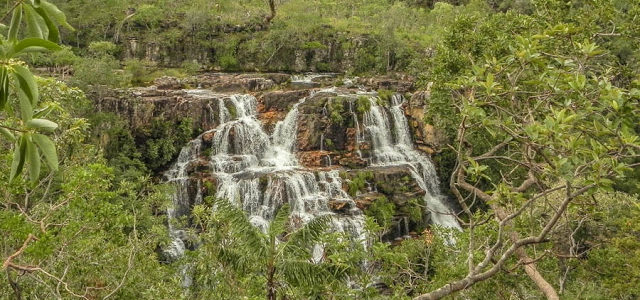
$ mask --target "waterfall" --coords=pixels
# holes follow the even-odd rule
[[[167,211],[171,220],[189,214],[191,205],[202,202],[201,181],[189,177],[190,166],[207,167],[212,181],[217,183],[215,197],[227,199],[245,211],[253,225],[264,230],[275,216],[277,209],[287,202],[291,206],[291,219],[299,225],[319,216],[330,215],[332,228],[337,231],[347,233],[364,244],[366,239],[364,229],[364,217],[354,200],[342,189],[343,183],[338,170],[311,171],[300,166],[296,154],[296,137],[298,129],[299,106],[305,103],[305,97],[292,107],[283,120],[277,122],[272,133],[268,134],[258,119],[256,98],[250,95],[219,95],[217,106],[218,111],[211,113],[218,118],[218,126],[204,133],[186,145],[181,151],[177,160],[165,174],[167,180],[176,187],[172,208]],[[460,228],[450,209],[446,206],[444,197],[440,194],[435,169],[428,156],[418,151],[414,147],[407,120],[402,109],[404,98],[400,95],[394,95],[388,108],[383,107],[371,93],[358,93],[359,97],[367,94],[371,105],[370,110],[365,113],[360,124],[353,108],[353,101],[349,101],[349,111],[353,115],[356,129],[356,142],[358,146],[367,139],[371,141],[371,153],[368,158],[373,166],[406,166],[419,187],[425,191],[424,201],[435,224],[451,228]],[[179,258],[185,251],[185,232],[169,221],[172,243],[165,251],[170,258]],[[407,232],[408,221],[404,220],[403,228],[399,228],[398,232]],[[321,90],[317,92],[338,93],[334,88]],[[321,257],[319,248],[314,250],[314,258]],[[211,149],[203,149],[205,140]],[[331,209],[340,210],[338,215]],[[322,151],[325,146],[321,140]],[[327,156],[330,165],[331,156]],[[203,153],[210,153],[206,158]]]
[[[298,106],[304,103],[305,97],[295,104],[283,120],[277,123],[271,136],[266,132],[257,117],[257,99],[250,95],[233,95],[218,100],[218,126],[204,133],[183,148],[176,162],[166,174],[167,180],[176,186],[173,207],[168,215],[172,218],[188,213],[190,199],[202,198],[202,195],[190,195],[189,190],[190,181],[187,172],[189,164],[204,159],[208,159],[211,176],[217,184],[215,197],[227,199],[241,208],[247,213],[252,224],[264,230],[275,216],[277,208],[286,203],[290,204],[292,220],[301,223],[305,223],[318,216],[331,215],[334,230],[347,233],[357,239],[364,240],[364,217],[351,198],[342,189],[342,181],[337,171],[321,172],[314,173],[300,167],[295,154],[295,144],[298,127],[297,122],[299,113]],[[169,225],[173,242],[169,250],[173,257],[178,257],[184,253],[183,233]],[[329,210],[329,201],[346,201],[351,208],[348,215],[338,215]],[[211,136],[211,155],[205,158],[201,157],[203,136]],[[200,188],[199,182],[197,189],[199,194]]]
[[[356,141],[355,139],[356,145],[356,150],[359,158],[363,160],[362,153],[360,150],[361,139],[360,126],[358,119],[358,117],[353,108],[354,99],[351,99],[348,101],[349,105],[349,111],[354,121],[354,126],[356,131],[355,135]]]
[[[165,177],[168,182],[172,183],[176,190],[173,196],[173,206],[167,209],[167,214],[169,217],[168,227],[170,235],[171,241],[170,245],[164,250],[165,255],[170,259],[176,259],[183,255],[186,248],[183,241],[185,237],[185,232],[174,225],[172,222],[182,216],[189,214],[190,205],[189,180],[187,169],[189,165],[192,161],[196,160],[199,155],[201,146],[201,140],[197,139],[188,143],[181,151],[174,165],[165,173]],[[194,202],[201,202],[202,196],[200,189],[199,182],[194,197]]]
[[[392,95],[389,111],[391,117],[389,117],[385,108],[378,103],[380,99],[376,97],[370,97],[371,108],[364,116],[363,125],[371,140],[372,148],[373,164],[381,166],[404,165],[408,166],[411,171],[411,175],[425,192],[424,200],[427,208],[431,213],[432,222],[443,227],[461,229],[452,211],[446,206],[444,197],[440,194],[438,178],[434,166],[428,156],[419,152],[414,148],[407,121],[402,108],[404,97],[400,95]]]

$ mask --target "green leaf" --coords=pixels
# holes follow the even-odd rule
[[[13,68],[15,77],[19,84],[19,87],[25,94],[28,97],[32,107],[34,107],[37,105],[39,98],[38,88],[33,75],[27,68],[21,65],[14,65]]]
[[[27,120],[26,125],[27,127],[33,129],[37,129],[50,132],[53,131],[58,128],[58,124],[54,122],[44,119],[32,119],[28,121]]]
[[[58,9],[55,5],[47,1],[41,1],[41,6],[46,12],[57,24],[66,28],[72,31],[76,30],[67,22],[67,19],[64,13]]]
[[[23,90],[19,89],[21,90],[16,91],[17,94],[19,99],[19,105],[21,113],[21,118],[23,121],[27,121],[33,118],[33,108],[30,101],[29,97],[25,94]]]
[[[51,112],[53,111],[54,107],[55,106],[47,106],[47,107],[42,109],[35,112],[33,116],[35,118],[41,118],[46,116]]]
[[[32,0],[31,2],[34,7],[37,7],[41,5],[41,0]]]
[[[9,87],[9,81],[8,72],[6,68],[7,67],[2,66],[1,68],[0,66],[0,111],[4,109],[6,104],[8,102],[9,92],[10,94]]]
[[[0,134],[2,135],[7,139],[13,142],[17,141],[16,140],[15,137],[12,132],[5,128],[0,127]]]
[[[9,28],[8,39],[11,40],[17,40],[17,38],[22,18],[22,5],[17,5],[14,10],[11,21],[11,24]]]
[[[13,182],[21,173],[24,166],[26,150],[26,137],[23,135],[20,140],[16,144],[14,151],[13,158],[11,169],[10,178],[10,182]]]
[[[41,165],[39,152],[34,143],[28,139],[26,139],[26,154],[29,165],[29,175],[31,183],[36,183],[39,178]]]
[[[47,33],[42,30],[46,30],[46,25],[42,19],[34,9],[31,5],[26,5],[24,8],[24,13],[26,21],[26,26],[28,35],[32,37],[43,38]]]
[[[23,51],[27,51],[32,48],[39,50],[46,50],[57,51],[63,49],[59,45],[50,41],[39,38],[28,38],[22,40],[16,44],[13,48],[13,54],[17,54]]]
[[[34,9],[39,13],[42,18],[43,18],[48,29],[49,30],[48,39],[49,40],[55,43],[59,43],[60,41],[60,37],[59,30],[56,24],[52,21],[42,5],[39,7]]]
[[[44,135],[40,134],[34,134],[32,137],[33,141],[37,144],[39,148],[42,152],[48,165],[51,170],[56,171],[58,170],[59,163],[58,162],[58,158],[56,150],[55,145],[52,140],[48,137]]]

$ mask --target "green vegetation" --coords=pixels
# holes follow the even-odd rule
[[[383,89],[377,91],[378,95],[378,96],[383,102],[387,104],[391,102],[391,99],[394,94],[394,91]]]
[[[59,8],[44,0],[0,1],[4,17],[0,35],[0,296],[18,299],[185,299],[439,299],[447,297],[466,299],[636,299],[640,297],[640,157],[640,5],[637,1],[479,0],[232,1],[182,0],[55,1]],[[407,176],[388,182],[380,180],[374,183],[381,195],[365,209],[363,241],[346,232],[330,232],[330,217],[319,217],[303,225],[294,208],[279,204],[272,208],[273,221],[261,228],[229,199],[215,199],[217,184],[202,177],[203,203],[192,204],[192,213],[177,220],[166,219],[173,189],[159,183],[163,172],[194,134],[193,120],[168,121],[159,117],[148,120],[148,126],[135,129],[119,115],[98,112],[83,91],[100,94],[101,89],[146,84],[165,74],[181,77],[204,71],[298,72],[315,71],[340,72],[342,77],[375,75],[416,79],[416,89],[430,92],[424,121],[444,132],[446,143],[434,156],[441,185],[458,207],[461,231],[423,223],[433,209],[411,190],[412,178]],[[376,176],[372,171],[341,172],[349,196],[362,196]],[[186,256],[170,262],[161,253],[171,244],[168,222],[185,228]],[[413,230],[424,230],[411,239],[383,242],[396,216],[408,216]],[[345,126],[346,98],[335,98],[327,106],[332,125]],[[372,108],[369,96],[359,96],[353,104],[360,117]],[[381,103],[387,105],[394,92],[384,89],[377,91]],[[270,177],[262,175],[258,185],[267,187]],[[183,286],[184,273],[190,274],[191,286]],[[334,141],[325,138],[324,144],[332,150]],[[229,112],[235,118],[238,112],[230,105]]]
[[[343,115],[343,114],[345,110],[345,101],[349,100],[343,97],[336,97],[338,98],[334,98],[330,99],[327,106],[331,121],[336,124],[342,124],[344,120]]]
[[[365,113],[371,110],[371,102],[368,96],[359,96],[356,101],[356,112],[361,116]]]
[[[368,182],[373,181],[374,177],[373,173],[369,171],[358,171],[356,176],[351,178],[347,181],[348,187],[348,191],[349,195],[353,197],[357,195],[358,192],[363,192],[367,186]]]
[[[45,296],[65,297],[84,294],[87,287],[96,288],[87,295],[101,299],[109,294],[123,298],[154,298],[145,292],[151,289],[170,298],[179,296],[179,285],[172,279],[176,270],[166,265],[162,265],[156,255],[156,247],[168,243],[168,235],[164,218],[158,215],[164,211],[170,201],[167,187],[155,183],[146,176],[123,176],[135,173],[128,170],[116,171],[92,142],[90,125],[87,119],[79,117],[93,111],[83,92],[51,79],[37,79],[40,102],[45,107],[51,107],[46,117],[60,125],[51,138],[56,146],[60,163],[57,172],[44,168],[35,185],[28,184],[29,179],[17,175],[12,183],[7,172],[0,174],[0,189],[4,198],[0,201],[0,236],[4,242],[0,247],[4,276],[0,276],[0,294],[7,296],[21,295],[26,298]],[[11,151],[3,151],[0,160],[4,171],[12,162]],[[3,136],[0,144],[5,149],[10,149]],[[55,290],[62,279],[66,287]],[[17,254],[13,259],[7,260],[12,254]],[[18,250],[24,245],[24,252]],[[117,288],[121,284],[127,288]]]
[[[365,210],[365,214],[372,217],[378,225],[385,229],[389,229],[392,224],[393,218],[396,212],[396,207],[394,203],[389,201],[385,196],[381,196],[373,201],[369,207]]]
[[[211,214],[211,207],[198,206],[194,208],[194,221],[201,230],[201,248],[186,259],[189,263],[196,266],[194,271],[199,284],[192,289],[192,297],[201,298],[211,298],[222,294],[277,299],[281,297],[305,298],[311,295],[331,295],[330,285],[345,277],[346,267],[332,262],[313,263],[313,246],[319,242],[328,229],[330,220],[329,216],[319,217],[294,230],[291,223],[289,206],[285,204],[278,210],[274,219],[269,225],[265,232],[252,225],[244,212],[226,200],[215,200],[216,213]],[[210,272],[219,268],[221,272]]]

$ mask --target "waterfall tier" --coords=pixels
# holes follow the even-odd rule
[[[202,202],[204,196],[228,199],[246,212],[255,226],[265,228],[280,206],[288,202],[291,207],[291,217],[294,222],[303,223],[322,215],[331,215],[334,230],[344,232],[361,241],[365,240],[363,209],[384,195],[400,205],[411,199],[423,199],[432,223],[442,226],[460,228],[440,193],[434,166],[427,155],[415,149],[408,122],[402,107],[406,99],[395,94],[386,105],[372,93],[343,93],[334,88],[314,91],[288,105],[250,95],[215,95],[205,90],[189,90],[190,94],[208,98],[210,119],[216,124],[214,128],[203,133],[183,148],[175,163],[166,173],[167,180],[175,185],[174,206],[167,212],[172,219],[189,214],[191,206]],[[185,251],[184,234],[180,229],[170,225],[173,242],[168,251],[171,256],[179,256]],[[398,236],[407,235],[411,230],[407,216],[397,216]],[[213,192],[204,186],[215,186]],[[370,173],[365,179],[356,179]],[[403,185],[393,184],[402,180]]]

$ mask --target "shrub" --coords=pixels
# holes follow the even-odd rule
[[[388,228],[391,226],[393,218],[396,212],[396,207],[394,203],[389,201],[385,196],[381,196],[373,201],[371,205],[365,210],[365,214],[369,216],[373,217],[376,222],[379,225],[384,228]]]

